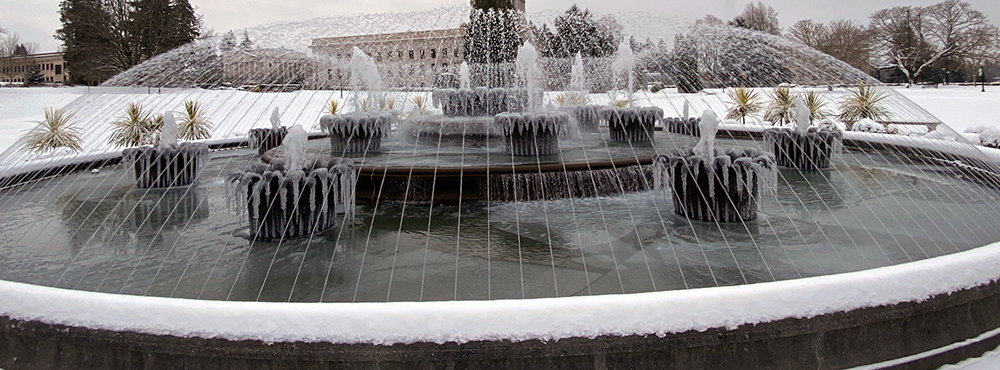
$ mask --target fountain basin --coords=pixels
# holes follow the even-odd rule
[[[603,106],[593,105],[587,105],[583,106],[573,106],[561,108],[562,110],[570,114],[576,124],[578,129],[582,132],[597,132],[601,118],[600,112],[607,108]]]
[[[741,149],[733,148],[726,152],[716,151],[716,156],[709,160],[696,155],[691,150],[680,150],[668,155],[659,155],[654,158],[654,169],[655,189],[669,188],[672,194],[675,213],[695,220],[718,222],[742,222],[756,219],[762,187],[773,186],[776,182],[776,169],[773,157],[767,153],[762,153],[752,149]]]
[[[330,134],[331,149],[332,153],[364,153],[377,151],[381,148],[383,140],[390,134],[392,124],[396,122],[398,116],[389,112],[381,112],[377,113],[352,113],[340,115],[326,115],[320,118],[321,129]]]
[[[506,112],[522,112],[528,107],[529,97],[528,91],[522,88],[494,88],[478,87],[473,89],[468,88],[456,89],[440,89],[432,91],[432,102],[435,107],[440,107],[446,117],[475,117],[492,116]]]
[[[493,117],[450,117],[438,115],[423,115],[405,120],[401,126],[399,135],[411,142],[428,145],[460,146],[484,146],[488,143],[498,147],[502,145],[504,136],[496,126]]]
[[[149,146],[125,149],[122,154],[123,160],[127,166],[132,168],[132,173],[136,186],[140,188],[163,188],[177,186],[185,186],[194,182],[207,160],[208,146],[202,143],[190,143],[186,142],[165,147],[157,147]]]
[[[504,135],[504,139],[507,146],[507,152],[516,156],[542,156],[559,154],[559,137],[566,129],[569,123],[569,115],[564,113],[545,113],[529,114],[507,113],[495,116],[495,123]]]
[[[619,142],[648,142],[652,140],[653,133],[656,122],[662,120],[663,113],[662,109],[654,107],[645,107],[643,108],[617,108],[604,110],[601,114],[608,122],[611,140]]]
[[[355,166],[351,159],[334,159],[326,161],[313,161],[303,170],[285,171],[282,162],[275,162],[269,165],[256,164],[243,171],[233,171],[227,176],[228,198],[235,198],[236,206],[240,213],[246,213],[251,235],[263,240],[276,240],[309,236],[328,229],[334,225],[338,214],[345,214],[348,219],[353,214],[354,200]]]
[[[287,127],[281,127],[280,129],[264,128],[251,129],[248,134],[251,148],[257,148],[257,155],[262,155],[266,152],[281,145],[288,132]]]
[[[826,169],[830,167],[833,155],[841,151],[843,134],[840,130],[826,128],[810,127],[806,132],[802,133],[790,128],[769,129],[764,131],[765,146],[774,156],[778,166],[793,168],[804,171],[812,171]]]

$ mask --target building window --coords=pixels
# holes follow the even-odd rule
[[[414,59],[414,52],[413,50],[409,50],[409,59]]]
[[[403,58],[403,51],[398,51],[398,57],[401,61]]]
[[[62,65],[57,65],[59,64],[55,65],[55,74],[57,75],[61,75],[62,73]]]
[[[459,57],[459,50],[456,48],[454,51],[454,57],[457,58]]]
[[[437,57],[436,49],[431,49],[430,51],[430,55],[431,59],[436,59]]]
[[[448,48],[444,48],[442,51],[442,55],[443,57],[447,57],[448,55]]]
[[[425,51],[424,49],[420,49],[420,59],[424,59],[425,57]]]

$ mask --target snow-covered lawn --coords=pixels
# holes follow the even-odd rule
[[[0,154],[15,143],[22,133],[36,126],[35,121],[41,120],[43,116],[43,109],[47,107],[61,108],[89,90],[85,87],[69,87],[67,88],[0,88]]]
[[[1000,87],[988,85],[984,94],[979,87],[950,85],[946,86],[942,85],[938,88],[924,88],[916,86],[910,88],[898,87],[894,89],[926,110],[956,131],[961,133],[967,128],[985,124],[1000,126]]]

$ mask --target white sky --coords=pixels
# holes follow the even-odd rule
[[[212,0],[189,0],[204,17],[205,26],[220,32],[278,21],[296,21],[327,16],[377,12],[409,11],[446,5],[466,4],[468,0],[377,0],[373,1],[353,0],[255,0],[232,1]],[[713,14],[723,19],[729,19],[741,11],[750,0],[633,0],[619,1],[597,0],[527,0],[528,11],[548,9],[564,10],[574,4],[600,12],[606,12],[625,9],[672,13],[685,18],[699,18],[706,14]],[[0,27],[20,34],[22,40],[37,42],[42,52],[55,51],[61,43],[52,36],[60,26],[59,15],[59,0],[0,0]],[[768,0],[764,3],[778,10],[782,28],[786,28],[799,19],[810,18],[822,22],[842,18],[850,18],[867,23],[867,17],[876,10],[899,5],[930,5],[941,0],[836,0],[828,1]],[[1000,0],[966,0],[975,8],[984,12],[993,24],[1000,24]]]

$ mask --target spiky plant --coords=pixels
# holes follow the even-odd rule
[[[879,89],[860,83],[857,89],[853,89],[849,90],[850,94],[840,105],[841,112],[838,118],[848,124],[848,129],[850,129],[854,122],[865,118],[877,121],[884,121],[890,118],[890,113],[883,105],[883,101],[889,97],[889,94]]]
[[[579,92],[567,92],[556,95],[555,102],[561,106],[576,106],[587,105],[589,101],[588,97],[586,94]]]
[[[336,115],[339,113],[340,107],[339,102],[335,100],[331,100],[326,106],[326,112],[331,115]]]
[[[385,111],[390,111],[395,109],[395,105],[396,103],[395,99],[390,98],[385,96],[378,99],[377,104],[378,110]]]
[[[746,116],[759,112],[762,108],[762,104],[759,100],[759,94],[751,88],[737,87],[726,92],[731,101],[729,109],[725,118],[728,119],[739,119],[744,125]]]
[[[158,140],[158,132],[162,125],[162,116],[159,117],[159,122],[157,125],[157,119],[144,110],[141,104],[137,103],[130,103],[126,108],[124,115],[112,123],[112,133],[109,139],[109,144],[119,147],[130,147],[148,145],[154,145]]]
[[[359,108],[361,112],[367,112],[371,110],[371,105],[368,99],[365,99],[360,102]]]
[[[68,113],[61,109],[44,108],[44,120],[37,121],[41,126],[25,133],[22,137],[28,150],[37,153],[45,153],[58,148],[63,147],[67,148],[75,152],[80,152],[82,139],[79,129],[75,127],[74,117],[74,113]]]
[[[789,87],[778,87],[774,89],[772,94],[769,94],[771,101],[766,110],[764,116],[765,121],[782,124],[787,124],[795,121],[794,113],[795,109],[795,105],[794,98]]]
[[[831,114],[826,108],[826,103],[817,92],[810,91],[803,95],[803,99],[810,112],[810,122],[814,122],[818,120],[822,120],[828,118]]]
[[[615,99],[612,103],[613,106],[617,108],[626,108],[630,104],[630,100],[628,99]]]
[[[178,122],[178,138],[185,140],[201,140],[210,138],[213,125],[208,119],[204,111],[198,102],[191,100],[184,101],[184,113]]]
[[[417,95],[413,97],[412,96],[411,101],[419,112],[422,114],[427,112],[426,106],[427,104],[427,100],[425,96],[421,95]]]

